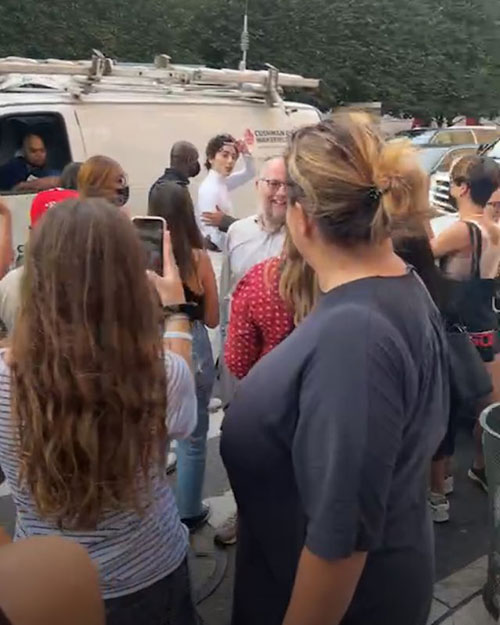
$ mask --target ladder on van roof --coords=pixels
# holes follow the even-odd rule
[[[172,64],[169,55],[157,55],[153,64],[140,64],[118,63],[95,50],[91,60],[71,61],[54,59],[40,60],[16,57],[0,58],[0,91],[8,91],[42,89],[55,89],[68,91],[76,95],[106,90],[167,91],[171,92],[208,90],[212,91],[219,89],[227,94],[254,96],[265,100],[270,104],[279,103],[284,89],[318,89],[320,81],[293,74],[279,72],[275,67],[267,64],[267,70],[256,71],[250,70],[216,69],[200,66],[178,65]]]

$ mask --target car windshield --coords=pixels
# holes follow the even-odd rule
[[[425,148],[418,151],[418,159],[421,166],[427,173],[432,173],[434,169],[442,157],[448,150],[445,148]]]
[[[499,140],[487,151],[486,155],[496,159],[500,161],[500,140]]]
[[[428,130],[409,137],[414,145],[424,145],[430,143],[436,132],[435,130]]]

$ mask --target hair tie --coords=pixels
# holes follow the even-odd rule
[[[366,196],[367,200],[370,205],[378,205],[382,197],[383,193],[379,188],[375,186],[371,186],[368,190]]]

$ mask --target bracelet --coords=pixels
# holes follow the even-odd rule
[[[193,338],[192,335],[187,332],[171,331],[165,331],[163,335],[164,340],[165,339],[180,339],[187,340],[192,342]]]
[[[184,313],[175,313],[177,314],[170,315],[165,318],[165,323],[167,323],[171,321],[179,321],[190,322],[190,319],[188,315]]]

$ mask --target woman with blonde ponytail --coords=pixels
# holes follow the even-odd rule
[[[298,130],[293,136],[286,158],[289,178],[287,221],[292,243],[301,259],[314,273],[320,293],[317,303],[289,337],[257,363],[242,382],[226,416],[220,448],[238,505],[240,521],[232,625],[425,625],[431,605],[433,581],[433,547],[426,493],[428,465],[444,434],[448,415],[448,391],[446,341],[439,314],[420,278],[394,252],[391,236],[394,223],[416,218],[428,205],[420,202],[412,177],[421,175],[413,154],[406,144],[384,145],[374,128],[359,118],[337,118]]]

